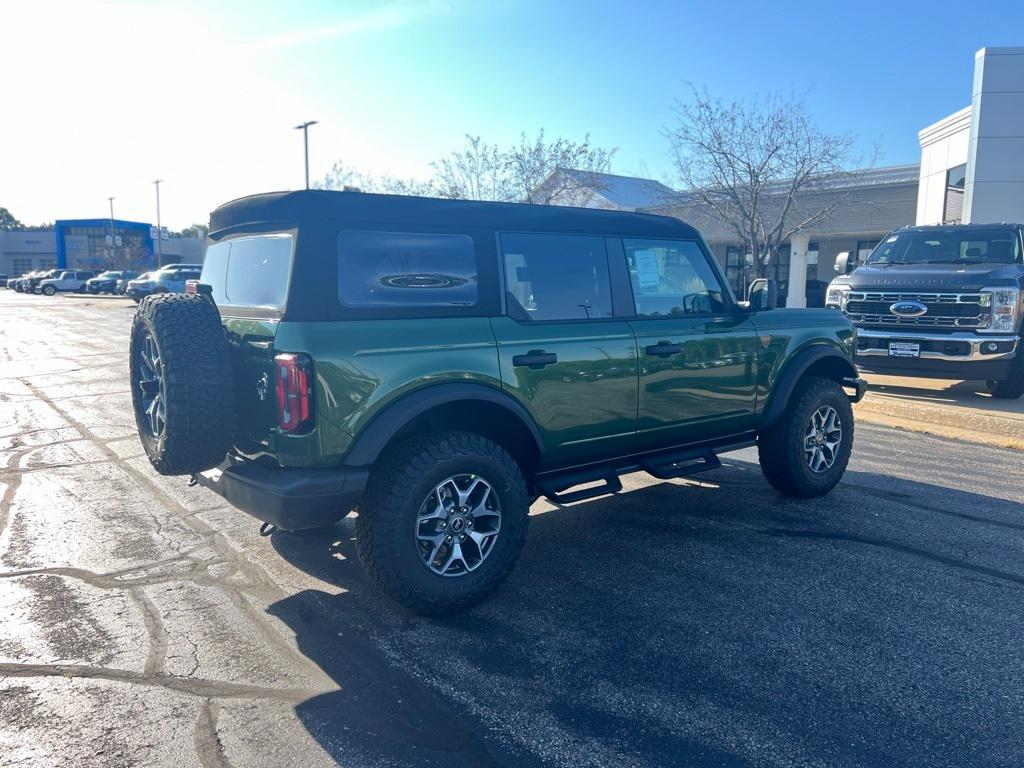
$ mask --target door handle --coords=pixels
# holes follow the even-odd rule
[[[557,354],[553,353],[548,353],[542,350],[531,350],[528,354],[516,355],[512,358],[513,365],[518,367],[525,366],[535,369],[539,369],[557,362]]]
[[[666,342],[662,341],[655,345],[648,345],[645,350],[647,354],[652,356],[667,357],[678,353],[682,351],[682,344]]]

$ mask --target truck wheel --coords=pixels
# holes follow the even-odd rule
[[[42,293],[48,296],[53,296],[56,292],[56,288],[52,285],[48,285],[42,288]]]
[[[838,483],[845,471],[850,457],[854,436],[854,423],[852,405],[839,383],[830,379],[806,377],[798,383],[779,422],[760,433],[758,440],[759,459],[762,472],[771,485],[785,495],[800,498],[809,498],[825,494]]]
[[[1024,395],[1024,340],[1018,343],[1018,352],[1010,371],[1009,378],[989,383],[993,397],[1004,399],[1015,399]]]
[[[465,432],[448,431],[419,434],[382,457],[372,475],[356,521],[357,552],[365,569],[387,595],[418,614],[434,616],[456,613],[477,603],[493,592],[509,573],[524,544],[528,522],[529,499],[525,482],[517,462],[501,446],[479,435]]]
[[[130,377],[135,418],[143,446],[152,466],[162,475],[182,475],[195,473],[219,465],[233,442],[234,412],[234,391],[227,345],[219,314],[214,306],[197,296],[167,294],[148,297],[139,305],[132,327],[130,342]]]

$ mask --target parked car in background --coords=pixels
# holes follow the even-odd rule
[[[96,294],[107,293],[114,294],[118,292],[118,285],[120,280],[126,281],[137,277],[137,273],[133,271],[121,270],[110,270],[102,273],[88,280],[86,284],[86,289],[89,293]]]
[[[38,292],[48,296],[51,296],[59,292],[84,292],[88,280],[96,275],[95,270],[63,270],[57,276],[41,280],[38,286]]]
[[[132,280],[141,278],[144,275],[133,275],[130,277],[122,277],[116,280],[115,289],[115,294],[120,295],[125,295],[128,283]],[[147,272],[142,274],[148,274]]]
[[[151,277],[152,273],[148,272],[140,275],[136,278],[124,282],[124,294],[130,296],[133,300],[138,301],[143,297],[151,293],[154,283]]]
[[[869,371],[892,375],[985,381],[996,398],[1019,398],[1024,391],[1024,225],[1003,223],[904,227],[894,231],[879,243],[864,264],[849,273],[849,255],[840,253],[835,269],[841,274],[828,287],[827,306],[843,311],[858,329],[857,364]]]
[[[0,273],[0,287],[8,288],[8,275]]]
[[[8,287],[11,288],[20,293],[25,291],[31,278],[41,273],[41,270],[34,270],[20,276],[12,281],[9,281]]]
[[[27,280],[24,287],[24,292],[29,293],[40,293],[39,286],[42,280],[56,277],[64,270],[56,269],[39,271]]]
[[[133,300],[139,301],[145,296],[154,293],[184,293],[186,281],[199,279],[202,269],[202,265],[194,264],[170,264],[127,283],[126,292]]]
[[[23,292],[29,279],[35,275],[39,271],[31,271],[8,281],[8,287],[18,292]]]

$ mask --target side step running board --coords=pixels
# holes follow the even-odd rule
[[[622,490],[621,480],[615,471],[606,469],[599,474],[589,473],[579,473],[560,476],[538,484],[538,488],[543,496],[554,503],[561,504],[567,504],[583,500],[616,493]],[[599,480],[604,480],[602,485],[565,493],[567,489]]]
[[[721,463],[716,454],[710,452],[706,454],[674,457],[668,456],[656,461],[649,461],[642,463],[642,468],[656,478],[665,480],[683,477],[721,467]]]
[[[689,476],[697,473],[719,468],[722,464],[715,452],[707,448],[685,450],[654,456],[635,462],[628,462],[620,465],[597,467],[538,478],[537,489],[544,497],[557,504],[566,504],[620,492],[623,486],[618,475],[638,471],[646,471],[655,478],[665,480]],[[567,492],[572,487],[603,481],[600,485]]]

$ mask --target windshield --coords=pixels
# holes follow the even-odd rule
[[[879,244],[868,259],[867,264],[879,265],[896,264],[951,263],[958,264],[995,263],[1012,263],[1020,261],[1020,240],[1015,229],[957,229],[901,232],[890,236]]]

